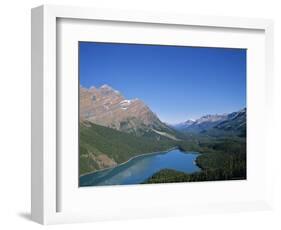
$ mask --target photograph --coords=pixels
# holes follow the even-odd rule
[[[134,185],[168,183],[181,183],[210,181],[247,180],[247,147],[247,94],[246,90],[247,72],[247,49],[227,47],[210,47],[146,44],[111,43],[88,41],[78,41],[79,107],[79,129],[78,133],[79,147],[78,155],[79,163],[79,187],[115,185]]]

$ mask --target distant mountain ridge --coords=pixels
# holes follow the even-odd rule
[[[194,123],[196,121],[194,120],[187,120],[187,121],[172,125],[171,126],[179,130],[181,130],[188,127]]]
[[[239,135],[243,136],[246,132],[246,108],[242,108],[244,109],[238,111],[227,114],[222,114],[206,115],[196,120],[188,120],[179,124],[174,125],[173,127],[178,130],[182,132],[189,133],[196,133],[198,134],[203,133],[213,135],[218,135],[222,134],[226,135],[228,134]]]
[[[89,121],[93,123],[125,132],[134,134],[137,136],[154,136],[158,138],[165,138],[177,140],[176,134],[174,130],[159,119],[144,102],[137,98],[129,100],[123,97],[121,93],[108,85],[102,85],[100,88],[92,87],[88,89],[80,86],[80,122]]]

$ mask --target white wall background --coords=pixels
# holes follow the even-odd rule
[[[179,13],[235,16],[271,18],[275,20],[275,82],[276,98],[281,106],[281,68],[279,64],[281,57],[281,26],[280,1],[276,0],[227,0],[196,0],[192,1],[186,0],[172,0],[168,1],[160,0],[78,0],[51,0],[47,1],[25,0],[7,0],[1,2],[0,15],[0,42],[0,69],[1,73],[0,96],[1,105],[0,120],[0,171],[1,186],[0,193],[0,229],[38,229],[42,227],[30,221],[29,217],[30,209],[30,8],[43,4],[62,4],[121,9],[128,9],[158,11]],[[280,142],[280,133],[281,127],[280,123],[281,113],[280,106],[275,110],[276,138],[271,142],[274,157],[276,177],[275,192],[275,210],[268,212],[240,213],[228,215],[213,215],[191,216],[174,218],[107,222],[84,224],[50,226],[46,228],[59,229],[75,229],[79,228],[90,229],[176,229],[257,229],[281,229],[281,180],[279,179],[281,170],[280,163],[281,159]],[[235,193],[240,191],[232,191]]]

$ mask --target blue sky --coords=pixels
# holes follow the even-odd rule
[[[173,124],[184,121],[188,119],[195,119],[207,114],[218,114],[236,111],[246,106],[246,49],[214,48],[149,45],[127,44],[118,44],[87,42],[79,42],[79,63],[80,85],[88,88],[92,86],[99,87],[104,84],[107,84],[119,91],[128,99],[138,98],[144,101],[158,116],[162,121]]]

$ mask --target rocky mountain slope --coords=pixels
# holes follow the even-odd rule
[[[246,108],[243,109],[229,114],[228,113],[227,119],[226,119],[215,126],[210,132],[219,132],[227,134],[228,133],[235,135],[235,134],[242,137],[246,137],[246,125],[247,115]]]
[[[134,134],[137,136],[154,136],[157,138],[165,138],[177,140],[176,133],[173,129],[162,122],[159,119],[144,102],[136,98],[131,100],[125,99],[120,92],[107,85],[104,85],[98,88],[95,87],[87,88],[80,87],[80,122],[89,121],[93,123],[125,132]]]

